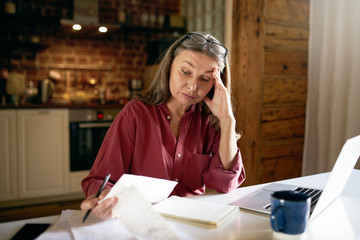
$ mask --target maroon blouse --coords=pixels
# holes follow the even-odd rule
[[[199,105],[194,105],[181,117],[179,136],[177,140],[170,127],[171,116],[166,104],[158,105],[147,105],[136,99],[128,103],[115,118],[104,139],[95,161],[89,174],[81,183],[86,196],[96,193],[106,174],[110,173],[111,177],[106,187],[110,188],[125,173],[147,176],[177,181],[178,183],[172,194],[182,196],[186,196],[205,193],[205,187],[226,193],[236,188],[245,180],[245,173],[239,149],[230,170],[224,170],[218,153],[220,133],[209,125],[210,116],[201,113]]]

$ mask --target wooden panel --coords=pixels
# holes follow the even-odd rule
[[[238,145],[241,150],[247,176],[245,183],[242,185],[249,185],[256,184],[258,180],[257,176],[258,174],[260,147],[260,130],[261,108],[261,103],[263,68],[263,5],[263,1],[259,0],[255,1],[251,0],[243,0],[241,1],[233,1],[233,19],[232,42],[231,60],[233,85],[233,91],[232,95],[235,100],[235,117],[237,121],[237,128],[245,130],[245,135],[239,140]]]
[[[302,137],[304,136],[305,126],[305,118],[293,118],[295,119],[282,120],[262,123],[262,140],[266,141],[267,140],[279,139],[297,137]]]
[[[294,156],[282,158],[270,159],[263,160],[261,165],[260,168],[260,177],[259,179],[260,183],[270,182],[274,181],[287,179],[290,178],[298,177],[301,175],[302,157],[301,155],[297,156]]]
[[[307,52],[290,52],[286,51],[280,52],[268,51],[270,52],[265,52],[264,75],[283,75],[302,76],[307,77],[307,66],[308,56]]]
[[[265,24],[265,49],[273,48],[294,49],[307,51],[308,47],[308,40],[309,30],[306,28],[301,28],[289,26],[285,26],[272,24]]]
[[[302,155],[303,151],[303,138],[292,138],[290,139],[285,139],[269,141],[265,142],[262,144],[261,153],[261,157],[262,159],[266,159],[282,157],[287,157],[297,155]]]
[[[265,0],[265,10],[264,12],[266,20],[273,21],[283,22],[285,24],[299,25],[303,25],[308,26],[309,20],[309,0]]]
[[[270,103],[286,103],[297,102],[306,103],[307,91],[307,83],[306,79],[282,78],[267,78],[264,80],[263,95],[263,104]]]
[[[265,122],[277,120],[281,120],[288,119],[296,118],[305,117],[305,114],[306,110],[305,105],[286,105],[284,106],[283,106],[264,107],[262,111],[262,121]]]
[[[238,143],[242,153],[247,175],[247,179],[244,185],[249,185],[267,181],[271,181],[300,176],[301,166],[305,117],[307,82],[308,40],[309,0],[243,0],[241,1],[233,1],[233,23],[231,57],[232,63],[233,95],[236,104],[235,108],[237,124],[237,129],[245,129],[245,134]]]

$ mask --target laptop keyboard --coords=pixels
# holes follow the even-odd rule
[[[308,195],[311,199],[311,208],[310,213],[311,213],[319,199],[322,192],[321,190],[308,188],[297,187],[294,191],[296,192],[300,192]]]
[[[311,214],[317,203],[319,199],[322,192],[322,190],[308,188],[298,187],[292,191],[299,192],[303,193],[307,195],[311,198],[310,214]],[[271,205],[272,204],[269,204],[264,207],[266,209],[270,209]]]

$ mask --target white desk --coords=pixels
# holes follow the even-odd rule
[[[341,196],[326,209],[322,214],[309,224],[307,229],[301,239],[344,239],[348,240],[355,239],[360,240],[360,170],[353,170],[349,180]],[[228,239],[274,239],[268,215],[253,212],[245,210],[242,210],[218,228],[211,228],[204,225],[175,220],[167,218],[168,223],[180,233],[180,237],[187,239],[217,239],[221,240]],[[237,189],[230,193],[226,194],[211,193],[199,196],[193,196],[192,198],[204,201],[223,203],[228,204],[240,197],[245,195],[259,188],[265,184],[246,187]],[[0,239],[8,239],[14,235],[24,224],[29,222],[38,223],[54,223],[60,216],[52,216],[41,218],[4,223],[0,224]],[[295,184],[317,188],[323,188],[330,173],[320,174],[281,181],[286,183]]]

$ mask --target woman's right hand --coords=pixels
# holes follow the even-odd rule
[[[80,206],[81,210],[87,210],[92,209],[92,211],[95,215],[96,216],[101,219],[104,220],[110,219],[114,217],[112,214],[112,210],[118,201],[118,197],[114,197],[107,199],[100,204],[98,204],[99,201],[105,198],[105,197],[111,189],[106,189],[101,193],[99,197],[95,197],[97,196],[95,194],[90,196],[83,201]]]

